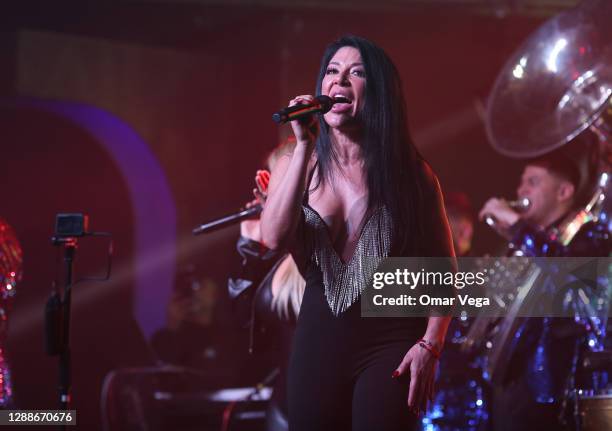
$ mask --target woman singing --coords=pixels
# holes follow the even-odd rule
[[[360,295],[372,274],[364,273],[363,257],[412,256],[453,256],[452,244],[437,179],[415,148],[409,135],[401,83],[396,68],[383,50],[371,42],[355,36],[347,36],[331,44],[324,53],[316,89],[316,94],[343,98],[345,103],[337,103],[318,121],[291,122],[297,145],[292,153],[280,159],[272,173],[267,201],[262,215],[261,230],[263,243],[271,249],[289,248],[307,282],[295,334],[288,379],[289,424],[291,431],[371,431],[410,430],[432,396],[436,361],[443,344],[449,317],[413,318],[360,318]],[[291,100],[290,105],[312,102],[313,95],[302,95]]]

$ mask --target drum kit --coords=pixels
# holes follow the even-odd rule
[[[612,192],[608,179],[612,173],[612,0],[585,0],[579,5],[548,20],[513,54],[497,77],[487,104],[485,127],[490,142],[495,150],[508,157],[523,159],[539,157],[573,144],[574,139],[588,133],[596,135],[597,177],[589,191],[586,205],[570,217],[559,229],[559,241],[566,246],[586,222],[595,221],[608,225]],[[461,370],[469,377],[452,376],[441,366],[443,373],[438,381],[439,391],[432,410],[422,421],[422,428],[427,431],[456,430],[484,430],[490,427],[488,407],[490,394],[506,372],[515,328],[512,309],[519,310],[525,295],[518,291],[511,293],[506,316],[491,324],[491,318],[456,321],[451,327],[447,352],[450,356],[463,355],[462,364],[469,364]],[[566,391],[565,403],[571,402],[573,422],[569,427],[580,431],[612,430],[612,383],[599,380],[599,385],[587,385],[588,379],[577,379],[574,374]],[[578,356],[582,362],[576,368],[583,374],[612,375],[612,340],[609,334],[610,290],[608,286],[598,320],[586,338],[597,341],[597,349],[586,349]],[[521,267],[524,278],[535,277],[529,268]],[[496,221],[492,219],[486,222],[492,226]],[[521,290],[530,283],[522,283]]]

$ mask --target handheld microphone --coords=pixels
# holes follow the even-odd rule
[[[297,105],[285,108],[273,114],[272,119],[278,124],[283,124],[289,121],[297,120],[311,115],[315,113],[320,113],[324,114],[330,110],[334,103],[338,102],[343,103],[347,103],[348,99],[340,97],[333,99],[324,95],[319,95],[310,103]]]
[[[214,231],[239,222],[243,220],[254,216],[260,214],[263,208],[260,203],[252,207],[221,217],[209,222],[207,222],[197,227],[192,230],[193,235],[197,235]]]

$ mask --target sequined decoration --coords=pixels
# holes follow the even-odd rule
[[[4,349],[0,349],[0,407],[5,408],[12,406],[12,387],[10,371],[5,356]]]
[[[5,344],[8,327],[8,316],[12,305],[12,301],[16,293],[16,285],[21,280],[22,274],[22,251],[20,245],[14,232],[11,228],[4,220],[0,219],[0,408],[10,407],[12,398],[12,390],[9,367],[7,362],[5,350]]]
[[[338,316],[349,308],[358,298],[372,278],[375,271],[383,259],[389,255],[391,244],[392,221],[389,211],[384,207],[376,208],[364,225],[353,255],[348,262],[343,263],[333,247],[327,226],[318,213],[308,206],[303,206],[305,218],[307,247],[311,252],[311,260],[321,269],[327,302],[333,314]]]

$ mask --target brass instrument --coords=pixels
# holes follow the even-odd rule
[[[512,56],[497,77],[486,107],[486,132],[493,147],[501,154],[515,158],[534,158],[551,152],[567,144],[582,133],[594,133],[598,139],[598,180],[591,192],[591,197],[585,206],[568,217],[557,229],[557,237],[562,245],[569,244],[583,225],[590,221],[606,220],[612,210],[610,203],[612,196],[609,179],[612,171],[612,0],[585,0],[577,7],[562,13],[545,22]],[[507,304],[507,315],[494,323],[488,318],[476,318],[467,338],[468,347],[478,343],[488,334],[484,356],[483,374],[494,384],[501,381],[506,374],[513,347],[512,339],[521,322],[521,311],[527,309],[537,300],[537,282],[543,275],[541,269],[534,265],[533,269],[522,268],[516,282],[517,286],[511,303]],[[518,249],[514,255],[521,255]]]
[[[530,207],[531,203],[528,198],[522,198],[512,201],[508,201],[507,204],[512,208],[520,212],[524,212]],[[494,216],[490,215],[485,215],[485,221],[489,226],[494,227],[497,222]]]
[[[492,145],[501,154],[516,158],[533,158],[550,152],[568,143],[579,134],[592,126],[606,135],[610,128],[601,124],[601,118],[605,111],[610,109],[609,99],[612,94],[612,2],[605,0],[586,0],[577,7],[557,15],[542,25],[513,55],[497,77],[486,108],[486,131]]]

